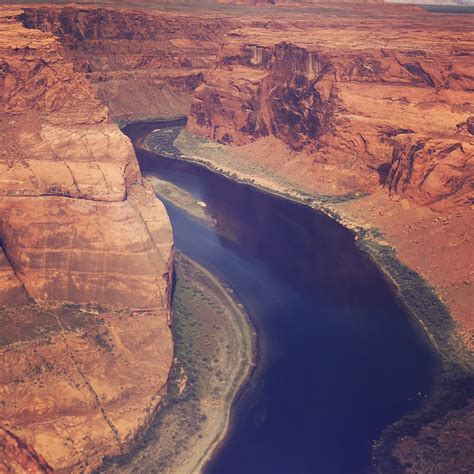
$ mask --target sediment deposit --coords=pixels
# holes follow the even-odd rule
[[[151,188],[143,183],[131,143],[109,119],[108,109],[96,96],[87,79],[66,60],[63,48],[54,36],[22,25],[22,10],[3,8],[0,18],[1,106],[0,255],[0,357],[2,368],[0,379],[0,423],[40,452],[55,470],[90,470],[99,465],[104,455],[124,452],[139,432],[146,427],[166,391],[166,383],[172,360],[173,347],[169,325],[173,238],[167,213]]]
[[[282,191],[287,185],[310,196],[339,197],[333,208],[350,228],[376,229],[382,242],[394,248],[401,261],[422,275],[449,307],[465,345],[472,345],[474,321],[472,214],[473,199],[474,107],[474,16],[437,16],[412,6],[305,3],[294,9],[270,5],[255,9],[234,1],[239,7],[171,13],[153,10],[40,5],[2,13],[1,31],[2,69],[2,140],[0,202],[2,213],[0,268],[3,303],[61,300],[116,305],[160,313],[160,325],[168,317],[166,285],[170,275],[171,234],[161,206],[143,184],[130,144],[109,121],[105,102],[114,118],[123,120],[190,114],[187,139],[194,144],[190,133],[227,145],[226,166],[233,174],[243,173],[261,186]],[[108,422],[97,436],[109,452],[120,452],[138,425],[132,426],[125,436],[118,428],[120,444]],[[161,370],[152,383],[161,387],[171,358],[171,343],[167,326],[162,324]],[[78,329],[70,333],[101,346],[104,336],[88,338]],[[35,447],[35,437],[28,429],[20,434]],[[92,319],[90,332],[102,319],[86,308]],[[112,398],[133,392],[121,386]],[[49,433],[38,449],[49,449]],[[139,373],[133,383],[150,380]],[[115,348],[122,348],[122,339],[114,339]],[[42,231],[37,234],[29,231],[32,224]],[[47,412],[55,415],[62,410],[58,406]],[[53,435],[65,438],[67,429]],[[93,463],[98,462],[99,454],[94,450]],[[108,311],[106,321],[116,321]],[[204,154],[215,149],[205,145]],[[222,168],[217,157],[213,167]]]

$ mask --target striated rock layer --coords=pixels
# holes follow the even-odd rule
[[[187,115],[193,90],[202,82],[202,72],[211,66],[215,60],[218,47],[225,33],[239,26],[240,20],[218,16],[181,14],[134,10],[119,10],[99,8],[70,6],[63,7],[47,5],[25,7],[23,18],[26,26],[48,31],[59,37],[65,48],[66,57],[74,64],[76,70],[86,74],[98,96],[109,108],[113,117],[122,119],[152,117],[173,117]]]
[[[414,293],[411,306],[421,318],[443,360],[443,386],[419,413],[386,430],[380,443],[374,445],[373,472],[430,472],[469,471],[473,469],[472,447],[474,315],[474,243],[472,239],[474,219],[474,16],[436,16],[416,9],[397,12],[392,5],[385,19],[378,15],[386,8],[382,4],[376,8],[360,7],[359,18],[351,9],[308,18],[285,10],[285,21],[279,18],[265,25],[247,25],[226,34],[215,65],[204,76],[204,82],[195,90],[186,132],[175,143],[188,156],[256,184],[284,194],[303,197],[306,201],[320,203],[345,225],[358,231],[389,275],[395,275],[402,294],[405,285]],[[395,256],[426,279],[449,308],[456,324],[455,345],[446,338],[450,331],[443,327],[441,313],[423,299],[423,290],[407,279],[404,270],[396,274],[381,250]],[[217,146],[192,137],[193,133],[228,146]]]
[[[103,451],[118,452],[125,448],[137,425],[146,425],[146,416],[136,424],[117,409],[135,385],[143,395],[151,382],[145,364],[135,373],[134,351],[127,351],[128,375],[105,394],[103,380],[105,368],[120,362],[116,351],[142,343],[148,324],[137,319],[138,314],[150,315],[149,307],[166,299],[166,292],[150,291],[167,247],[158,236],[164,232],[138,204],[145,195],[131,149],[115,127],[107,122],[107,112],[94,98],[98,94],[118,119],[182,115],[191,107],[188,131],[228,145],[236,162],[234,172],[256,164],[255,182],[271,187],[275,175],[298,190],[317,196],[343,196],[334,207],[348,226],[382,230],[385,242],[394,247],[400,259],[427,279],[449,307],[467,344],[472,343],[474,302],[472,256],[473,145],[474,127],[473,16],[432,15],[414,6],[320,3],[280,1],[280,8],[244,6],[274,2],[229,0],[240,7],[214,6],[208,10],[191,6],[178,12],[87,7],[38,5],[25,7],[20,17],[25,25],[50,34],[21,30],[28,39],[14,51],[3,48],[13,60],[1,70],[15,72],[0,79],[5,94],[1,127],[7,137],[4,156],[22,156],[22,160],[1,160],[3,197],[18,206],[26,199],[47,203],[24,208],[25,215],[44,230],[43,240],[31,240],[14,208],[3,205],[10,227],[2,231],[5,252],[0,253],[0,278],[5,302],[23,301],[25,324],[9,324],[10,332],[26,340],[41,336],[42,349],[51,354],[60,338],[70,349],[67,368],[63,362],[45,371],[25,359],[30,386],[37,384],[39,391],[66,370],[71,400],[77,383],[84,401],[72,404],[76,418],[96,410],[98,451],[89,442],[81,420],[75,435],[95,464]],[[115,299],[124,309],[99,313],[95,307],[53,306],[32,311],[27,297],[79,299],[81,294],[102,304]],[[26,425],[27,435],[56,456],[62,446],[50,447],[51,439],[61,439],[76,426],[59,424],[55,421],[43,440]],[[101,353],[102,367],[75,370],[77,345],[86,344],[91,360]],[[154,344],[146,356],[164,361],[154,383],[166,374],[168,347]],[[144,245],[117,230],[122,225],[139,227],[146,222]],[[405,460],[419,456],[411,441],[399,446]],[[35,61],[36,52],[56,49],[61,52],[49,54],[47,63]],[[71,444],[66,451],[75,467],[82,464]],[[11,251],[12,235],[20,235],[21,252]],[[39,333],[33,324],[39,310],[45,328]],[[131,299],[142,310],[130,311],[121,296]],[[122,329],[133,321],[142,325],[131,334]],[[58,410],[50,402],[44,412],[53,419]],[[16,384],[21,378],[15,371],[5,383]],[[97,224],[80,226],[85,214]],[[43,250],[54,243],[58,250],[54,255]],[[8,312],[9,320],[19,320],[19,311]],[[53,221],[58,233],[47,230],[47,220]],[[148,406],[152,410],[160,396],[159,390]],[[77,222],[75,235],[64,229]],[[71,201],[88,202],[85,207],[67,204]],[[146,402],[143,398],[135,404],[139,412]],[[79,145],[69,155],[70,141]],[[63,68],[64,56],[74,65]],[[149,289],[140,291],[142,277]],[[35,103],[35,113],[23,112]],[[418,463],[430,463],[429,453]],[[64,49],[49,34],[57,35]],[[35,401],[46,396],[35,392]],[[15,407],[13,394],[7,403]],[[141,217],[133,220],[135,210]]]
[[[0,16],[1,108],[0,113],[2,149],[0,153],[0,358],[2,369],[0,376],[0,423],[39,451],[55,469],[68,472],[72,469],[89,471],[100,464],[103,456],[124,452],[137,434],[146,426],[165,392],[168,373],[172,362],[173,346],[169,327],[173,237],[168,217],[163,205],[143,182],[131,143],[109,119],[108,110],[96,96],[86,78],[64,59],[64,50],[53,35],[22,26],[23,11],[3,8]]]
[[[372,14],[372,8],[361,7],[358,18],[350,8],[346,18],[328,13],[309,20],[286,12],[287,22],[273,22],[263,27],[245,27],[227,33],[215,66],[206,72],[204,82],[195,91],[188,123],[189,132],[232,146],[232,152],[243,160],[263,164],[302,190],[317,195],[359,196],[357,200],[339,207],[356,225],[377,226],[398,251],[402,260],[425,276],[448,304],[462,331],[466,330],[465,341],[471,345],[474,325],[472,281],[473,267],[463,258],[472,254],[472,208],[474,197],[474,17],[432,15],[426,12],[401,10],[397,15],[391,9],[385,20],[378,15],[383,5]],[[451,222],[440,229],[439,222]]]
[[[369,43],[365,39],[367,34],[364,28],[354,28],[339,36],[332,26],[315,28],[302,23],[299,29],[281,26],[277,29],[247,28],[229,33],[221,49],[218,62],[206,75],[205,82],[195,91],[188,128],[193,133],[207,136],[222,143],[244,145],[269,136],[278,138],[293,151],[305,153],[316,166],[323,165],[340,178],[330,186],[313,185],[314,190],[333,194],[353,192],[373,192],[382,182],[393,196],[405,196],[419,204],[432,204],[448,198],[454,202],[469,203],[472,196],[474,137],[468,124],[472,122],[474,89],[473,34],[461,31],[457,33],[458,41],[452,44],[447,33],[418,38],[416,32],[409,31],[403,35],[381,26],[372,32]]]

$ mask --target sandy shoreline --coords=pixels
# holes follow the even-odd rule
[[[222,301],[227,300],[228,305],[232,308],[236,316],[241,318],[240,325],[238,320],[235,321],[235,329],[241,332],[241,336],[245,341],[245,347],[242,349],[248,352],[241,360],[240,368],[236,363],[236,370],[237,374],[233,384],[230,384],[227,399],[227,403],[225,407],[222,411],[222,416],[220,427],[216,435],[205,451],[201,456],[197,456],[196,469],[189,472],[201,472],[203,467],[208,463],[223,441],[227,437],[231,421],[231,413],[232,407],[240,391],[244,388],[246,383],[249,379],[255,366],[256,348],[256,343],[257,335],[249,316],[244,309],[243,305],[237,300],[232,290],[226,291],[218,279],[204,268],[184,255],[180,255],[182,259],[187,261],[205,275],[209,280],[221,294]],[[229,374],[228,380],[233,379],[232,374]]]

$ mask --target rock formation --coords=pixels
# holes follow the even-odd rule
[[[224,34],[239,25],[239,20],[196,12],[191,15],[138,10],[120,10],[89,7],[82,8],[71,6],[63,7],[53,6],[43,7],[34,5],[24,9],[23,17],[26,26],[40,29],[58,36],[64,46],[66,58],[74,64],[75,70],[86,74],[98,96],[109,108],[114,118],[176,117],[187,114],[193,90],[202,82],[202,72],[210,67],[215,60],[218,47]]]
[[[0,301],[5,305],[1,311],[0,352],[8,371],[0,376],[0,422],[38,449],[55,468],[89,470],[98,465],[104,453],[120,453],[148,422],[164,392],[164,385],[171,361],[172,344],[167,323],[172,238],[164,209],[142,182],[131,145],[108,119],[108,108],[115,119],[176,116],[190,112],[188,131],[225,144],[242,160],[253,161],[311,195],[358,197],[339,203],[338,211],[350,225],[381,229],[388,244],[395,248],[401,260],[425,277],[451,309],[466,342],[472,341],[474,300],[472,266],[465,259],[473,253],[472,233],[474,117],[474,16],[435,16],[413,6],[278,1],[228,0],[240,7],[168,11],[68,6],[34,5],[2,12],[0,28],[2,111],[0,115],[2,137],[0,195]],[[247,4],[271,4],[258,8]]]
[[[10,432],[0,427],[0,472],[5,473],[13,473],[28,472],[41,474],[54,473],[53,469],[49,466],[42,456],[38,455],[32,448]]]
[[[246,25],[226,34],[215,66],[205,73],[204,82],[195,90],[187,130],[230,146],[233,154],[244,160],[262,165],[307,193],[322,196],[335,195],[360,198],[339,205],[338,212],[355,226],[377,227],[396,250],[403,262],[420,272],[435,288],[450,308],[466,343],[471,346],[474,327],[472,280],[472,265],[466,266],[463,256],[472,254],[472,205],[474,201],[474,34],[474,19],[471,15],[440,16],[409,6],[380,5],[367,7],[346,5],[344,12],[326,5],[315,9],[313,18],[306,18],[295,9],[291,13],[285,10],[285,22],[275,18],[265,24]]]
[[[382,181],[392,196],[407,197],[419,203],[433,203],[449,198],[456,202],[469,203],[472,196],[474,138],[468,128],[471,120],[474,83],[474,65],[469,57],[472,46],[472,33],[463,31],[457,32],[459,43],[450,43],[442,32],[426,40],[410,30],[403,34],[380,25],[372,31],[370,43],[365,41],[366,31],[362,28],[346,29],[343,36],[336,36],[333,25],[313,27],[308,21],[287,27],[281,24],[278,28],[243,28],[228,34],[221,49],[217,65],[205,75],[205,83],[198,87],[194,95],[188,128],[191,132],[209,137],[222,143],[241,145],[254,142],[261,137],[273,136],[284,142],[292,151],[306,153],[316,165],[323,164],[346,177],[339,180],[334,188],[323,190],[333,194],[353,192],[373,192]]]
[[[169,322],[173,240],[169,220],[163,205],[143,182],[131,143],[109,119],[108,110],[96,97],[84,74],[76,71],[64,58],[63,48],[52,34],[25,28],[21,22],[22,10],[4,8],[0,16],[1,110],[0,114],[2,149],[0,157],[0,282],[0,355],[2,370],[0,377],[0,423],[40,451],[54,468],[90,470],[97,466],[104,455],[123,453],[140,430],[146,426],[164,394],[173,351]]]

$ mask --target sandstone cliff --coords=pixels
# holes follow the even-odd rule
[[[386,19],[379,15],[387,6],[348,8],[346,16],[329,9],[311,19],[296,13],[285,12],[286,22],[275,20],[264,25],[245,26],[226,35],[214,67],[205,73],[204,82],[195,90],[187,130],[227,145],[233,154],[250,167],[255,163],[299,189],[316,196],[339,195],[345,200],[337,210],[351,226],[378,227],[403,261],[423,275],[449,306],[467,343],[471,346],[474,327],[472,280],[472,264],[467,265],[464,256],[472,255],[472,207],[474,196],[474,16],[440,16],[417,10],[386,10]],[[261,171],[254,177],[260,180]]]
[[[64,59],[64,50],[53,35],[21,26],[23,11],[3,8],[0,18],[1,109],[0,200],[0,319],[1,329],[0,422],[38,450],[58,470],[90,470],[100,464],[103,455],[123,452],[138,432],[146,426],[164,394],[173,351],[169,322],[173,240],[169,220],[163,205],[143,183],[131,143],[108,118],[108,110],[96,97],[86,78]]]
[[[103,452],[120,452],[156,407],[169,365],[171,346],[165,319],[154,316],[167,291],[141,291],[141,278],[151,290],[166,260],[167,223],[158,224],[140,205],[145,196],[159,206],[142,186],[131,149],[115,127],[107,122],[107,113],[94,96],[100,96],[117,119],[186,114],[192,102],[188,131],[225,143],[237,159],[233,171],[238,173],[248,164],[259,164],[255,180],[271,187],[271,176],[278,176],[310,195],[344,195],[336,208],[350,226],[382,230],[384,241],[395,248],[401,260],[426,278],[450,308],[467,342],[472,341],[474,296],[472,289],[472,243],[473,63],[473,16],[433,16],[411,6],[317,4],[288,9],[282,3],[281,8],[225,7],[174,12],[69,6],[28,6],[19,17],[27,26],[47,33],[19,28],[26,40],[14,50],[2,46],[2,88],[7,91],[2,119],[5,145],[1,198],[22,207],[25,217],[1,203],[9,220],[2,230],[5,252],[0,253],[0,278],[3,302],[23,302],[17,309],[10,305],[4,314],[12,337],[0,336],[8,362],[23,360],[5,379],[4,413],[11,426],[61,466],[86,466],[78,453],[83,449],[95,465]],[[81,293],[101,305],[116,299],[121,309],[68,304],[27,305],[28,298],[63,298],[79,302]],[[18,38],[16,13],[3,18],[2,34]],[[26,218],[44,231],[43,239],[29,241]],[[35,342],[34,358],[14,352]],[[19,416],[33,386],[33,405]],[[64,392],[67,403],[59,404],[50,393]],[[12,235],[21,235],[18,254],[12,248]],[[92,416],[96,429],[91,435],[85,427]],[[132,225],[136,239],[120,230]],[[48,54],[48,61],[34,61],[38,54]],[[136,293],[127,295],[129,276]],[[53,244],[59,250],[53,254],[43,250]],[[67,232],[66,226],[77,226],[77,233]],[[46,222],[53,222],[59,233],[53,232]],[[42,416],[49,422],[32,426]],[[128,310],[129,297],[138,307]],[[70,136],[75,152],[68,154]],[[64,57],[73,64],[64,69]]]
[[[236,19],[197,12],[191,14],[158,12],[151,10],[120,10],[89,7],[82,8],[73,6],[59,7],[50,5],[46,7],[31,6],[24,10],[23,18],[26,26],[48,31],[59,37],[65,49],[66,58],[74,64],[75,70],[86,74],[98,96],[109,108],[113,117],[122,119],[152,117],[173,117],[187,115],[193,90],[202,82],[202,72],[210,67],[215,60],[218,47],[224,34],[241,23]]]
[[[358,16],[353,7],[346,11],[328,8],[320,15],[305,19],[294,11],[285,10],[285,21],[277,19],[264,25],[247,25],[226,34],[215,65],[204,74],[204,82],[195,90],[186,132],[174,142],[186,156],[248,182],[320,206],[345,225],[357,231],[370,252],[393,279],[403,296],[403,288],[409,287],[413,298],[409,304],[430,334],[443,359],[443,388],[436,393],[437,401],[430,401],[416,424],[416,415],[387,430],[385,440],[374,447],[373,472],[429,472],[470,471],[473,467],[472,450],[474,314],[473,267],[474,152],[474,16],[435,16],[418,10],[395,10],[381,5],[376,8],[361,7]],[[425,282],[417,287],[400,261],[423,277],[449,308],[455,323],[453,332],[442,326],[441,313],[423,297]],[[393,266],[386,255],[398,258]],[[453,367],[463,367],[460,376]]]
[[[474,65],[472,58],[472,33],[458,31],[458,41],[454,45],[442,31],[437,37],[418,38],[416,32],[409,31],[403,35],[382,26],[372,31],[370,42],[365,41],[366,33],[362,27],[344,31],[344,35],[337,36],[332,26],[314,28],[307,21],[288,29],[282,25],[278,29],[248,28],[229,33],[222,46],[217,64],[205,75],[205,83],[198,87],[194,96],[188,128],[191,132],[233,145],[244,145],[269,136],[281,139],[292,151],[305,153],[318,169],[314,174],[324,171],[337,172],[340,179],[330,187],[318,183],[313,185],[313,191],[326,193],[373,192],[382,182],[393,196],[405,196],[419,203],[433,203],[449,198],[456,202],[469,203],[472,195],[474,137],[466,125],[473,113]]]

